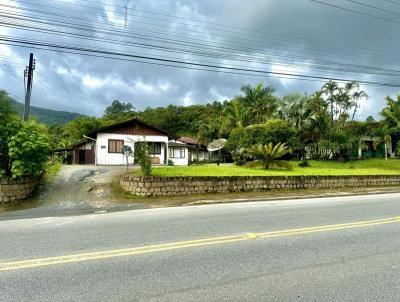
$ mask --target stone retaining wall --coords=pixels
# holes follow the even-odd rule
[[[400,186],[400,175],[386,176],[276,176],[272,177],[268,176],[240,177],[138,177],[125,175],[121,177],[120,182],[121,187],[132,194],[140,196],[162,196],[185,195],[215,193],[238,192],[250,192],[276,190],[301,189],[329,189],[351,187]]]
[[[12,202],[24,199],[30,196],[39,183],[39,178],[22,178],[16,180],[4,179],[0,179],[0,203]]]

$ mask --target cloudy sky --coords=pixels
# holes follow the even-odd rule
[[[144,0],[0,0],[0,89],[5,89],[16,99],[22,101],[24,95],[23,72],[31,51],[37,59],[31,105],[98,116],[115,99],[132,103],[140,110],[150,107],[165,106],[169,104],[186,105],[229,99],[239,94],[241,85],[261,82],[274,86],[279,96],[294,91],[312,93],[323,85],[324,81],[314,77],[346,79],[367,82],[360,87],[369,94],[369,99],[363,102],[358,118],[363,119],[370,114],[376,116],[385,103],[384,96],[398,93],[399,88],[387,86],[400,84],[399,56],[400,0],[323,0],[319,1],[301,0],[205,0],[199,1]],[[47,50],[43,43],[52,43],[52,51]],[[287,74],[302,75],[295,79]]]

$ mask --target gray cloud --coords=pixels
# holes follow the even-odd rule
[[[271,53],[271,61],[267,64],[231,61],[227,57],[233,53],[227,49],[225,58],[220,55],[215,58],[201,58],[202,61],[226,65],[233,64],[266,70],[324,75],[328,77],[355,78],[372,81],[399,82],[396,76],[373,76],[361,73],[345,73],[338,64],[338,71],[328,70],[323,66],[319,69],[297,65],[301,61],[310,65],[328,61],[398,69],[395,51],[400,45],[397,32],[400,25],[353,14],[313,3],[307,0],[238,1],[234,0],[206,1],[174,1],[160,0],[142,1],[113,1],[117,5],[126,5],[131,9],[158,11],[188,19],[172,19],[164,16],[147,14],[141,11],[129,11],[129,26],[157,32],[166,32],[172,37],[177,36],[183,39],[199,39],[211,44],[218,43],[242,49],[242,54],[254,58]],[[279,96],[294,91],[311,93],[320,88],[323,82],[283,79],[268,77],[264,78],[175,68],[38,50],[33,50],[37,61],[32,104],[37,106],[78,112],[91,115],[101,115],[105,107],[115,99],[133,103],[139,109],[173,104],[184,105],[228,99],[240,93],[240,85],[248,83],[253,84],[262,81],[275,87]],[[6,89],[19,100],[23,100],[23,62],[27,60],[30,50],[13,46],[0,46],[0,88]],[[89,6],[95,6],[99,9],[69,6],[52,1],[28,1],[18,3],[24,9],[39,9],[36,5],[24,2],[37,3],[71,9],[69,10],[51,10],[58,13],[90,20],[84,24],[90,27],[106,26],[100,22],[124,22],[115,18],[123,16],[125,10],[89,1],[85,2]],[[3,28],[0,24],[0,33],[21,37],[25,37],[128,52],[139,52],[151,55],[169,56],[197,62],[199,57],[110,44]],[[376,116],[385,102],[384,96],[398,92],[397,88],[362,86],[371,97],[363,104],[358,117],[363,119],[370,114]],[[367,11],[363,8],[351,6],[344,0],[329,2]],[[190,19],[229,25],[219,26],[204,23],[193,24]],[[7,61],[10,56],[15,58],[16,62]],[[254,31],[246,31],[238,28],[250,28]],[[101,37],[100,33],[93,33],[93,37]],[[68,0],[78,5],[83,2]],[[113,14],[109,13],[111,9],[118,11]],[[376,1],[368,0],[372,5]],[[381,14],[375,11],[370,14]]]

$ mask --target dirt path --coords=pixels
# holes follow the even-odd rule
[[[93,213],[105,211],[112,211],[124,209],[147,208],[143,203],[137,204],[131,201],[124,204],[123,197],[113,194],[110,183],[125,172],[124,167],[113,166],[71,165],[66,165],[61,168],[59,173],[52,179],[43,183],[39,188],[34,197],[20,203],[0,206],[0,216],[10,215],[12,211],[14,215],[18,215],[22,214],[30,216],[67,215],[83,213]]]
[[[124,172],[122,167],[107,167],[85,166],[63,166],[58,175],[51,181],[43,185],[41,189],[38,197],[42,202],[63,204],[65,207],[74,206],[81,203],[88,204],[95,207],[101,207],[112,201],[112,195],[110,191],[109,185],[113,180]]]

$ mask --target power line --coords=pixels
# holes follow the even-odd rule
[[[126,42],[118,40],[109,40],[103,38],[99,39],[100,38],[95,38],[86,35],[62,32],[54,30],[44,30],[47,32],[61,34],[59,33],[77,36],[81,38],[83,37],[86,39],[88,38],[93,40],[104,41],[112,43],[117,43],[127,45],[133,45],[143,47],[148,47],[157,48],[157,47],[153,45],[149,45],[133,43]],[[370,67],[360,66],[352,64],[352,68],[370,68],[374,70],[386,70],[388,69],[381,68],[374,66],[375,67]],[[244,60],[237,57],[236,56],[235,60],[251,62],[257,62],[263,64],[267,63],[266,62],[252,59],[253,60]],[[323,64],[333,64],[335,70],[337,70],[337,66],[341,65],[337,62],[328,62]],[[311,67],[314,66],[318,66],[318,64],[312,63],[308,64],[303,64],[298,66],[302,66]],[[195,53],[191,52],[192,54],[201,55],[205,55],[210,56],[210,53],[199,52]],[[23,28],[26,30],[30,30],[30,31],[34,30],[34,26],[29,26],[29,28]],[[172,51],[177,51],[177,49],[173,50],[174,49],[162,47],[162,49]],[[87,28],[85,27],[79,26],[78,29],[83,30]],[[296,63],[292,63],[289,65],[293,66],[294,65],[299,65]],[[392,69],[388,71],[395,72],[399,72],[397,71]],[[216,58],[216,54],[212,55],[211,56]],[[358,71],[356,70],[345,70],[348,71]],[[288,57],[287,55],[282,58],[288,58],[289,56]],[[47,24],[49,23],[49,19],[46,23]],[[188,43],[190,42],[183,41],[183,42]],[[228,56],[224,54],[225,58]],[[375,72],[371,73],[377,74],[379,74]],[[5,25],[4,21],[2,25]],[[177,41],[173,40],[171,41],[175,42]],[[232,55],[228,55],[232,58]],[[182,52],[182,49],[179,51]],[[230,50],[234,50],[232,49],[227,49]],[[387,74],[390,75],[394,75],[392,74]],[[187,54],[187,51],[183,51],[186,52]],[[331,68],[333,68],[332,65]],[[35,21],[38,22],[40,21]],[[70,24],[69,22],[68,25]],[[276,60],[276,55],[275,58]],[[283,65],[285,64],[284,62]],[[325,65],[324,68],[326,67]]]
[[[399,5],[400,7],[400,3],[392,0],[382,0],[384,1],[395,5]]]
[[[89,29],[87,25],[79,24],[63,21],[52,20],[47,19],[43,22],[32,17],[13,13],[14,17],[5,15],[2,16],[3,18],[16,19],[20,21],[6,22],[2,22],[3,25],[22,30],[39,31],[50,34],[60,34],[106,43],[144,48],[149,48],[156,51],[166,52],[165,51],[198,56],[205,56],[221,60],[226,59],[238,61],[254,62],[260,64],[268,64],[272,61],[260,61],[261,54],[245,55],[239,52],[251,51],[250,49],[229,47],[215,43],[212,44],[198,43],[191,40],[180,40],[157,36],[132,34],[120,31],[106,29],[94,26]],[[155,64],[149,61],[157,61],[159,65],[163,65],[173,67],[188,68],[192,69],[218,72],[243,73],[257,74],[261,73],[264,77],[268,71],[257,69],[244,68],[239,66],[227,65],[223,65],[215,63],[196,62],[158,55],[159,56],[134,54],[134,58],[138,63]],[[365,72],[370,75],[393,76],[397,75],[398,70],[372,66],[365,66],[353,64],[347,64],[331,61],[322,61],[315,63],[297,65],[301,67],[310,67],[314,69],[323,68],[325,73],[329,70],[345,73]],[[112,39],[101,37],[82,34],[80,32],[85,30],[88,32],[98,33],[106,35],[118,35],[122,37],[133,37],[136,39],[147,39],[157,43],[144,43]],[[283,76],[300,79],[302,77],[316,80],[325,79],[331,79],[330,77],[301,73],[269,72],[271,76]],[[295,56],[271,54],[269,59],[278,60],[293,59],[291,60],[307,59]],[[115,56],[124,56],[124,54],[102,49],[98,49],[103,56],[112,56],[112,59],[116,59]],[[39,41],[42,45],[38,44],[29,46],[50,48],[54,49],[55,45],[50,45],[43,41]],[[72,50],[81,54],[90,52],[90,48],[86,48],[82,49],[72,48]],[[78,31],[78,33],[57,30],[53,27],[64,27]],[[373,85],[388,84],[388,83],[375,81],[362,81]],[[336,80],[349,81],[345,78],[337,77]],[[39,26],[32,26],[32,22],[42,24]],[[15,42],[15,40],[10,42],[21,44],[22,40]],[[172,47],[168,45],[176,45],[180,47]],[[30,43],[34,42],[38,42],[30,39]],[[391,85],[398,86],[397,84],[389,83]],[[265,53],[261,56],[265,58]],[[291,65],[296,65],[294,61]]]
[[[300,78],[306,79],[331,80],[342,82],[350,82],[354,79],[335,78],[331,77],[318,76],[303,74],[260,70],[254,69],[236,68],[220,65],[216,65],[196,63],[174,60],[170,60],[147,56],[140,56],[114,51],[107,51],[96,49],[58,44],[43,42],[37,42],[26,39],[21,39],[4,36],[0,36],[0,41],[7,43],[11,43],[27,47],[28,48],[32,46],[44,47],[48,50],[57,51],[73,51],[91,56],[93,54],[99,54],[110,59],[118,59],[122,58],[141,59],[140,63],[156,63],[156,65],[162,65],[182,68],[186,68],[194,66],[196,68],[208,68],[205,70],[219,72],[223,71],[251,73],[274,76],[282,76],[291,77],[295,79]],[[369,81],[357,81],[361,84],[394,87],[400,87],[400,83],[384,83]]]
[[[331,7],[345,11],[361,15],[366,16],[377,19],[393,23],[398,24],[400,24],[400,21],[398,21],[391,19],[379,16],[374,15],[367,13],[351,9],[337,5],[332,4],[324,2],[317,0],[309,0],[312,2],[327,6]]]
[[[137,60],[116,57],[112,57],[103,55],[98,55],[76,52],[72,51],[60,50],[56,50],[48,48],[35,46],[26,46],[17,44],[0,42],[0,44],[7,45],[12,45],[18,47],[48,51],[55,52],[71,54],[86,56],[121,61],[125,61],[130,62],[147,64],[166,67],[178,68],[182,68],[192,70],[212,72],[227,74],[238,75],[243,75],[256,77],[269,78],[275,78],[293,80],[300,80],[317,82],[321,82],[320,80],[306,79],[289,77],[281,76],[275,76],[252,74],[248,73],[232,72],[221,70],[214,70],[201,68],[189,67],[184,67],[176,65],[148,62]],[[370,85],[376,85],[371,83]]]
[[[382,8],[372,5],[368,4],[353,0],[345,0],[345,1],[356,4],[362,6],[366,7],[380,11],[384,11],[383,12],[392,14],[400,16],[400,13],[399,13],[395,11],[390,10]]]
[[[84,20],[89,21],[88,19],[80,18],[82,17],[77,18],[72,16],[67,17],[56,13],[52,13],[40,11],[30,9],[27,11],[33,12],[37,12],[41,14],[48,14],[54,16],[71,19],[77,19],[81,21]],[[225,38],[230,40],[233,38],[234,40],[243,41],[246,43],[247,49],[244,51],[252,51],[254,54],[254,49],[248,49],[248,42],[255,43],[262,45],[256,41],[248,39],[240,38],[230,36]],[[141,33],[146,32],[150,32],[160,34],[160,30],[152,30],[140,28],[135,28],[133,29],[138,29]],[[282,42],[291,42],[293,41],[271,38],[275,41]],[[285,49],[295,49],[299,50],[299,48],[291,46],[284,45]],[[160,24],[156,24],[139,22],[137,23],[152,25],[157,26],[161,26]],[[109,23],[100,22],[96,19],[95,23],[107,24],[109,28]],[[269,42],[268,44],[269,48],[272,45],[277,45],[276,42],[274,43]],[[13,7],[9,5],[0,4],[0,6]],[[42,6],[49,7],[49,6],[38,4],[34,4]],[[114,27],[118,25],[112,24],[110,25]],[[369,51],[371,50],[361,49],[363,51]],[[346,53],[347,57],[352,54]],[[127,34],[127,31],[123,31],[124,34]],[[243,48],[243,43],[241,43],[241,48]],[[318,55],[320,55],[321,51],[318,51]],[[91,23],[90,28],[94,27]],[[191,29],[190,34],[194,31]],[[197,41],[202,42],[198,39],[194,41]],[[331,47],[327,48],[332,51]],[[163,24],[162,28],[166,27]],[[228,45],[224,43],[223,46]],[[191,44],[193,40],[195,40],[191,39]],[[219,45],[223,45],[220,42]],[[23,0],[19,2],[24,2]],[[12,8],[17,8],[16,6]],[[183,37],[181,35],[179,38]],[[134,27],[127,27],[132,28]],[[396,57],[397,59],[397,52]],[[121,27],[123,26],[118,26]],[[122,31],[117,31],[120,32]],[[200,32],[203,33],[205,32]],[[172,35],[167,35],[170,36]],[[204,44],[204,39],[203,42]],[[258,51],[260,50],[255,50]]]
[[[324,41],[316,40],[304,37],[292,36],[270,32],[263,31],[239,27],[232,25],[223,24],[204,21],[200,20],[195,21],[209,24],[231,28],[237,28],[243,30],[249,31],[255,33],[254,36],[261,37],[266,37],[270,35],[280,37],[284,37],[286,40],[279,39],[282,41],[297,43],[300,41],[305,41],[322,45],[330,45],[326,47],[330,49],[337,47],[337,45],[328,41]],[[74,10],[46,5],[19,0],[18,2],[23,3],[56,9],[66,10],[77,13],[78,12]],[[81,4],[69,2],[65,2],[57,0],[53,0],[53,2],[60,3],[67,5],[72,5],[76,7],[89,7]],[[354,46],[342,45],[342,47],[356,49],[360,51],[367,51],[376,52],[376,50],[368,49]],[[135,20],[130,20],[130,22],[155,26],[165,27],[165,25],[150,23],[142,22]],[[90,6],[91,9],[99,10],[116,13],[116,12],[101,8]],[[157,12],[148,11],[137,9],[130,9],[134,10],[146,12],[150,14],[154,14],[161,15]],[[169,16],[173,18],[184,19],[194,21],[193,19],[169,15]],[[107,18],[119,20],[123,20],[122,18],[118,18],[107,16]],[[147,19],[151,19],[151,18],[139,15],[134,16]],[[197,30],[192,28],[191,28],[190,34],[191,33]],[[106,4],[103,2],[94,2],[100,4]],[[193,26],[193,24],[188,24],[186,23],[182,25],[188,25]],[[209,28],[213,30],[217,30],[219,29],[213,28]],[[165,20],[155,19],[160,21],[168,21]],[[167,20],[171,23],[175,23],[176,22]],[[243,33],[234,32],[233,33],[241,34]],[[397,57],[397,53],[393,53],[396,57]],[[115,6],[117,5],[108,4],[108,5]],[[276,40],[278,38],[271,38]],[[115,24],[111,25],[115,27]],[[89,2],[88,0],[84,1]],[[271,39],[270,37],[267,39]],[[165,15],[167,14],[160,14]]]
[[[325,69],[327,66],[323,66],[319,63],[313,62],[302,63],[300,66],[298,62],[293,62],[289,64],[286,60],[286,62],[283,60],[291,59],[296,60],[300,59],[301,60],[306,60],[306,58],[302,58],[297,56],[295,57],[291,57],[287,55],[284,56],[271,54],[270,56],[273,60],[278,61],[282,65],[299,66],[311,67],[315,69]],[[335,67],[330,66],[329,68],[338,72],[354,72],[358,71],[352,68],[359,68],[358,66],[354,67],[350,67],[353,69],[339,70],[337,66],[341,66],[341,64],[337,62],[331,62],[327,61],[321,63],[324,64],[330,64]],[[231,49],[229,49],[229,59],[233,59],[241,61],[252,62],[256,62],[261,64],[265,64],[268,62],[253,59],[249,60],[250,59],[239,59],[244,56],[242,54],[238,55],[241,57],[233,57],[232,54]],[[213,54],[202,52],[193,53],[193,51],[189,52],[189,53],[197,55],[205,56],[209,56],[217,59],[217,54],[213,52]],[[376,72],[370,70],[383,70],[382,68],[373,66],[375,67],[366,67],[371,69],[367,72],[371,74],[382,74],[382,72]],[[170,47],[168,51],[177,52],[183,52],[180,50],[171,50]],[[359,72],[365,72],[364,66],[362,66],[363,70],[359,70]],[[226,51],[222,56],[227,59]],[[238,51],[252,51],[248,50],[241,49]],[[146,48],[146,46],[140,45],[141,48]],[[347,53],[346,56],[351,56],[351,53]],[[193,42],[188,42],[184,41],[185,43],[189,43],[193,44]],[[188,54],[188,50],[182,51]],[[126,42],[118,42],[121,43],[126,44]],[[48,29],[47,31],[49,34],[50,32]],[[25,30],[29,30],[26,27]],[[200,47],[204,47],[202,44]],[[163,49],[167,49],[164,46]],[[387,57],[385,56],[379,56],[382,57]],[[389,75],[391,74],[386,74]]]

